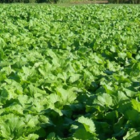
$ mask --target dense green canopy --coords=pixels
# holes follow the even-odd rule
[[[3,5],[0,5],[0,85],[0,140],[115,140],[119,139],[128,140],[140,140],[140,6],[124,6],[110,7],[106,5],[88,5],[82,6],[60,7],[49,5],[27,5],[21,4]]]

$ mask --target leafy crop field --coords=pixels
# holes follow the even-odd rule
[[[91,5],[64,7],[49,5],[22,5],[15,4],[11,5],[0,5],[0,140],[140,140],[140,6],[124,6],[110,7],[103,5]]]

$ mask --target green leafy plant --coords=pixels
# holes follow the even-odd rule
[[[50,5],[15,5],[0,5],[0,10],[1,14],[0,19],[0,139],[5,140],[116,140],[120,139],[127,140],[135,140],[139,139],[140,123],[140,57],[140,6],[127,6],[109,7],[106,5],[86,5],[80,6],[62,7]]]

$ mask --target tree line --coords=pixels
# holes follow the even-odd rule
[[[0,3],[56,3],[60,0],[0,0]],[[140,0],[108,0],[108,3],[119,3],[117,4],[121,3],[125,3],[136,4],[140,4]],[[91,0],[94,1],[103,1],[101,0]]]
[[[140,0],[108,0],[109,3],[119,3],[117,4],[121,3],[125,3],[136,4],[140,4]]]
[[[57,0],[0,0],[0,3],[56,3],[59,1]]]

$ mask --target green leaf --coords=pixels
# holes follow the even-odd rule
[[[86,131],[91,133],[95,133],[96,130],[94,122],[90,119],[83,116],[82,115],[79,119],[78,117],[78,122],[82,124],[86,130]]]
[[[140,138],[140,132],[135,132],[137,131],[133,128],[129,129],[129,131],[127,133],[123,138],[125,140],[139,140]]]
[[[94,135],[89,132],[87,132],[84,128],[80,128],[74,133],[73,138],[74,136],[74,140],[86,140],[84,139],[93,140],[98,140]]]
[[[131,100],[132,105],[133,109],[134,109],[139,112],[140,112],[140,102],[137,102],[139,101],[132,99],[134,100]]]
[[[4,120],[0,120],[0,126],[1,124],[0,129],[0,135],[4,138],[8,139],[12,138],[16,138],[20,137],[23,133],[25,124],[22,119],[23,118],[20,118],[12,114],[7,115],[3,116],[4,118]]]
[[[110,107],[111,106],[113,102],[112,103],[112,98],[109,94],[103,93],[102,95],[98,95],[96,100],[94,100],[94,103],[96,103],[100,105],[106,107],[104,106]]]
[[[68,89],[66,90],[62,87],[57,87],[56,90],[57,94],[61,97],[62,101],[64,104],[68,104],[74,102],[74,101],[76,98],[76,92],[75,94],[74,89]]]

